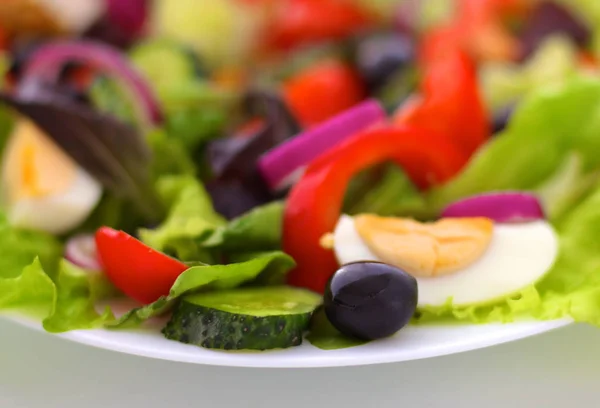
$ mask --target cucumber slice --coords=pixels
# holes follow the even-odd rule
[[[130,58],[133,63],[146,77],[159,93],[173,84],[186,83],[198,76],[205,75],[205,72],[201,66],[200,62],[194,52],[183,45],[166,39],[153,39],[140,44],[130,51]]]
[[[250,288],[197,294],[184,297],[179,303],[163,331],[166,338],[211,349],[238,350],[261,350],[292,347],[301,344],[303,333],[308,327],[312,313],[321,301],[321,296],[309,291],[285,286]]]

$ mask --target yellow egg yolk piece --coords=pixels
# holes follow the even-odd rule
[[[6,148],[4,155],[3,176],[4,189],[10,203],[25,198],[42,197],[61,193],[67,190],[76,177],[77,163],[69,156],[34,124],[28,120],[21,119],[17,122]]]
[[[418,277],[430,277],[444,275],[459,271],[473,263],[483,255],[489,246],[493,233],[494,225],[492,220],[483,217],[467,218],[447,218],[431,223],[421,223],[410,219],[383,217],[367,214],[354,217],[355,228],[359,235],[371,252],[377,256],[383,262],[397,266]]]

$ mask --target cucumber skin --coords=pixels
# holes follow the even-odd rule
[[[262,350],[299,346],[302,342],[303,334],[308,327],[313,312],[299,314],[261,317],[230,313],[188,303],[181,300],[168,323],[162,331],[166,338],[211,349],[234,350]]]

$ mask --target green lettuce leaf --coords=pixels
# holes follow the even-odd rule
[[[535,53],[525,64],[494,62],[483,64],[480,71],[480,78],[484,99],[491,110],[496,111],[518,102],[529,93],[548,84],[556,84],[566,80],[576,73],[578,65],[577,46],[568,38],[561,35],[554,35],[545,40]]]
[[[146,137],[153,153],[153,157],[151,163],[151,176],[154,180],[158,180],[162,177],[169,175],[194,175],[196,171],[194,163],[182,142],[176,138],[170,136],[163,130],[158,129],[150,132]]]
[[[516,111],[507,129],[481,149],[473,158],[465,170],[452,181],[430,193],[428,199],[429,205],[438,210],[450,202],[470,195],[488,191],[516,189],[521,190],[536,190],[561,172],[568,162],[576,153],[580,162],[577,170],[580,175],[586,175],[600,169],[600,155],[596,154],[600,147],[600,79],[582,76],[573,78],[561,84],[540,88],[526,98]],[[574,183],[569,187],[581,192],[581,185]],[[569,194],[561,188],[560,194]],[[552,196],[546,199],[552,201]]]
[[[58,262],[62,255],[63,248],[60,242],[52,236],[41,232],[18,229],[10,226],[6,217],[0,213],[0,248],[2,248],[2,255],[0,258],[0,279],[13,278],[18,277],[26,266],[30,264],[37,256],[50,277],[54,277],[58,267]]]
[[[95,308],[96,302],[105,299],[114,293],[111,286],[103,275],[81,269],[66,261],[62,261],[59,270],[53,289],[55,301],[51,303],[50,313],[43,321],[43,326],[46,331],[55,333],[78,329],[88,329],[101,327],[104,323],[115,319],[109,307],[105,308],[100,315]],[[40,267],[38,262],[35,267]]]
[[[149,305],[134,309],[128,312],[115,322],[108,322],[106,326],[112,328],[122,328],[135,327],[152,317],[161,315],[171,309],[179,297],[189,293],[208,290],[219,290],[232,289],[244,284],[260,279],[261,275],[277,273],[282,275],[296,265],[293,259],[284,253],[277,251],[260,256],[245,262],[225,265],[208,265],[191,267],[178,278],[172,287],[168,296],[164,296]]]
[[[75,266],[64,260],[60,263],[55,281],[51,279],[42,266],[41,261],[37,258],[29,265],[24,267],[22,271],[18,276],[11,278],[0,278],[0,310],[14,310],[42,319],[44,329],[50,332],[57,333],[72,330],[96,328],[115,318],[107,307],[101,315],[94,309],[95,302],[103,298],[106,294],[106,283],[102,278]]]
[[[170,108],[166,111],[165,128],[170,136],[180,141],[185,148],[194,151],[201,147],[205,142],[218,137],[222,135],[226,125],[228,116],[226,108],[211,105],[205,106],[191,105],[193,106],[175,106]]]
[[[198,180],[191,176],[168,176],[160,179],[157,183],[157,189],[163,201],[169,210],[166,220],[154,230],[144,229],[140,230],[140,238],[147,244],[160,251],[175,251],[180,259],[187,261],[202,261],[202,258],[196,259],[197,255],[204,258],[204,254],[198,253],[195,241],[206,237],[217,228],[225,224],[225,220],[214,210],[210,197]]]
[[[256,208],[243,215],[216,229],[206,240],[202,242],[202,246],[209,248],[218,248],[224,251],[256,251],[275,250],[281,248],[282,227],[284,204],[281,202],[274,202]]]
[[[41,232],[23,230],[11,227],[4,216],[0,214],[0,247],[3,251],[0,260],[0,310],[14,310],[42,319],[45,330],[59,332],[70,330],[97,327],[112,317],[109,310],[100,315],[94,310],[94,302],[114,295],[115,291],[103,275],[86,271],[74,266],[66,261],[62,260],[63,246],[56,238]]]

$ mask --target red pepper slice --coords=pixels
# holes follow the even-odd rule
[[[332,60],[325,60],[311,66],[288,80],[283,86],[285,99],[291,110],[303,127],[308,127],[316,125],[348,109],[362,101],[366,94],[364,85],[356,72],[347,65],[340,61]]]
[[[422,85],[422,97],[403,106],[394,117],[394,122],[401,125],[407,124],[430,130],[447,136],[461,148],[466,154],[470,155],[489,138],[491,131],[487,113],[480,95],[475,66],[464,52],[455,49],[454,53],[447,51],[445,58],[431,62],[425,69],[424,79]]]
[[[123,231],[118,231],[108,227],[101,227],[95,235],[98,257],[108,277],[115,286],[128,296],[144,304],[148,304],[169,293],[170,289],[178,276],[189,267],[181,262],[151,248]]]
[[[443,136],[413,127],[402,127],[394,128],[386,127],[366,131],[329,150],[309,165],[300,181],[294,186],[288,197],[284,216],[283,249],[297,261],[297,267],[289,276],[289,284],[308,288],[319,292],[323,292],[327,282],[338,266],[333,253],[320,246],[320,239],[327,233],[332,232],[340,216],[341,207],[347,186],[355,174],[376,164],[391,160],[402,166],[415,184],[422,188],[446,181],[456,174],[469,158]]]
[[[267,42],[273,49],[288,49],[302,45],[328,40],[340,40],[353,34],[358,30],[368,27],[375,20],[371,15],[353,1],[349,0],[274,0],[274,13],[270,17],[270,23],[266,30],[268,34]]]

